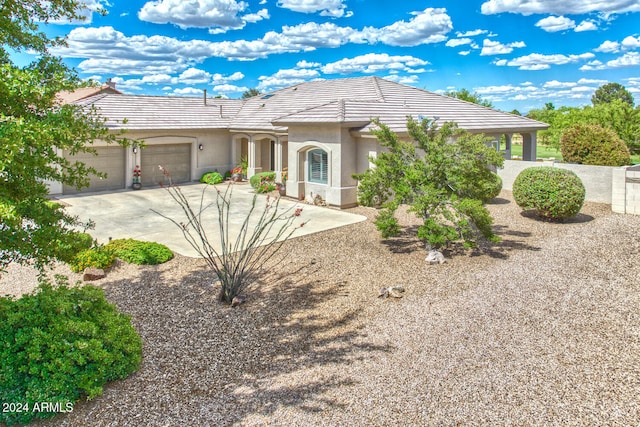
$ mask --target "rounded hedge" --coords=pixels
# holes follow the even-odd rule
[[[25,295],[19,299],[0,298],[0,402],[20,404],[12,407],[6,406],[0,414],[0,424],[28,423],[35,418],[48,418],[56,415],[56,410],[37,410],[39,404],[46,402],[68,411],[73,410],[74,403],[81,399],[91,399],[101,394],[104,385],[109,381],[125,378],[138,369],[142,358],[142,341],[130,322],[130,316],[118,312],[115,305],[108,302],[102,289],[93,286],[69,287],[65,282],[54,287],[49,284],[42,284],[37,293]]]
[[[209,172],[204,174],[203,174],[200,180],[201,183],[204,183],[212,185],[218,184],[224,181],[223,177],[220,173],[216,172]]]
[[[630,153],[628,148],[625,143],[613,130],[604,128],[597,124],[586,124],[577,124],[565,130],[561,138],[560,145],[563,161],[571,163],[576,163],[588,165],[621,166],[630,164]]]
[[[569,170],[546,166],[526,168],[519,174],[513,184],[513,196],[517,204],[524,210],[535,210],[539,216],[548,219],[561,219],[573,217],[578,214],[585,200],[585,188],[581,180],[576,174]]]
[[[116,257],[130,263],[141,265],[154,265],[166,262],[173,258],[174,254],[168,247],[162,244],[154,242],[147,242],[130,239],[117,239],[109,242],[106,247],[115,254]]]

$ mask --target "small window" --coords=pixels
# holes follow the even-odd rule
[[[315,183],[328,184],[328,158],[327,153],[323,150],[319,149],[315,149],[308,152],[308,180]]]
[[[268,99],[274,96],[274,94],[267,94],[263,96],[262,95],[261,99]]]

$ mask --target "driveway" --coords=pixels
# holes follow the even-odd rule
[[[85,221],[91,219],[96,227],[88,232],[101,243],[106,243],[109,239],[130,238],[146,241],[152,241],[164,244],[179,254],[192,257],[198,256],[195,250],[188,244],[179,228],[153,210],[182,223],[186,218],[180,207],[162,187],[137,191],[125,190],[116,192],[79,195],[59,196],[57,199],[65,204],[67,211]],[[283,212],[293,207],[303,207],[302,213],[295,223],[307,222],[303,227],[296,230],[292,237],[297,237],[363,221],[366,217],[328,208],[310,205],[282,198],[278,209]],[[209,188],[204,184],[188,184],[181,186],[182,191],[189,201],[194,210],[198,208],[204,191],[204,205],[215,204],[203,213],[203,221],[210,243],[219,246],[219,228],[217,210],[215,206],[216,191],[213,187]],[[246,183],[234,184],[231,206],[230,225],[230,236],[236,235],[249,210],[254,194],[252,187]],[[258,195],[254,216],[261,213],[266,202],[266,195]],[[222,191],[227,188],[222,184],[217,187]]]

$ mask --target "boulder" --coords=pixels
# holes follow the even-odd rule
[[[85,281],[92,281],[101,279],[107,276],[106,275],[105,270],[97,268],[91,267],[84,270],[83,279]]]

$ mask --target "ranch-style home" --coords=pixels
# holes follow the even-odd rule
[[[546,129],[548,125],[523,117],[497,111],[467,102],[375,77],[361,77],[307,82],[243,100],[130,95],[120,94],[107,90],[74,102],[84,106],[95,106],[107,120],[107,126],[114,130],[127,129],[127,137],[144,141],[144,147],[109,146],[97,140],[94,145],[99,156],[81,155],[74,157],[107,173],[107,179],[92,179],[90,187],[80,192],[123,189],[131,186],[135,165],[141,165],[143,187],[155,186],[164,180],[158,164],[169,170],[174,182],[181,183],[197,180],[204,172],[217,171],[223,174],[237,165],[244,156],[248,161],[248,176],[265,171],[274,171],[279,181],[286,172],[286,193],[292,197],[319,195],[331,206],[348,207],[356,204],[357,183],[351,174],[364,172],[370,165],[369,159],[383,149],[370,131],[374,126],[370,118],[378,118],[401,136],[406,134],[407,116],[430,119],[440,123],[455,121],[459,127],[474,133],[483,133],[497,141],[504,135],[506,142],[505,156],[510,159],[512,135],[520,134],[523,139],[523,160],[536,160],[536,131]],[[54,183],[50,186],[52,193],[74,194],[80,190]]]

